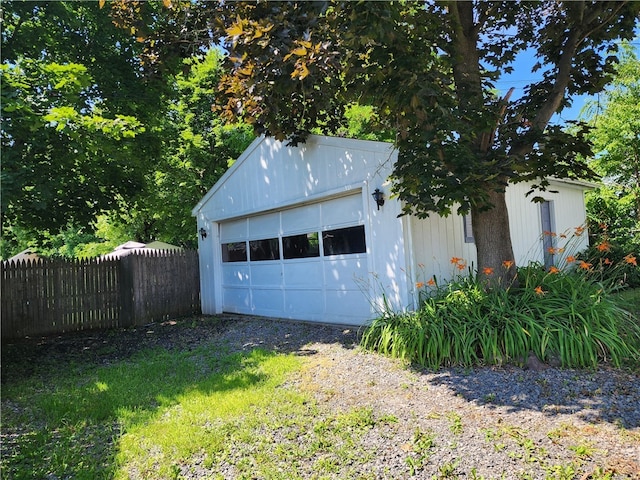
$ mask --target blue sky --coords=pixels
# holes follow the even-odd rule
[[[524,88],[535,79],[541,79],[541,72],[532,73],[531,68],[536,62],[533,52],[529,51],[521,54],[516,60],[514,64],[514,71],[510,74],[505,75],[495,84],[503,96],[512,87],[516,88],[511,99],[514,99],[524,94]],[[561,115],[555,115],[552,119],[552,123],[562,123],[572,120],[578,120],[582,109],[589,100],[597,100],[597,96],[582,95],[574,97],[572,106],[564,109]],[[636,37],[631,43],[635,48],[636,54],[640,57],[640,38]]]

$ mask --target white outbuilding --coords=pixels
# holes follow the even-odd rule
[[[468,218],[455,215],[444,218],[433,215],[426,219],[401,215],[401,202],[390,195],[391,185],[388,179],[398,154],[389,143],[310,135],[305,143],[293,148],[272,138],[258,137],[192,210],[198,221],[202,310],[206,315],[226,312],[341,324],[363,324],[374,318],[384,305],[400,311],[415,306],[416,284],[434,276],[441,280],[452,277],[451,257],[462,258],[469,266],[475,263],[475,248]],[[586,222],[584,192],[592,185],[582,182],[551,180],[553,192],[544,192],[545,203],[532,203],[525,195],[530,186],[521,184],[508,187],[507,196],[514,252],[519,265],[533,260],[550,265],[554,260],[548,247],[558,247],[558,238],[548,232],[571,232]],[[572,247],[585,247],[587,239],[585,233]]]

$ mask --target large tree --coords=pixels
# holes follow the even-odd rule
[[[205,54],[192,57],[184,62],[189,68],[175,76],[172,83],[174,90],[165,115],[161,118],[159,127],[161,134],[158,139],[161,154],[145,182],[145,195],[139,198],[130,216],[120,218],[130,223],[134,234],[137,226],[145,224],[151,228],[146,234],[155,239],[194,248],[197,244],[195,224],[190,212],[193,207],[249,145],[255,137],[250,126],[242,123],[224,124],[219,115],[212,113],[211,106],[215,101],[217,86],[221,73],[221,54],[213,48]]]
[[[155,144],[147,119],[158,112],[157,103],[164,90],[142,79],[138,57],[142,50],[138,43],[113,25],[111,20],[100,12],[97,4],[82,2],[2,2],[2,227],[3,245],[21,235],[35,243],[42,243],[49,234],[67,229],[69,225],[88,226],[98,212],[117,208],[121,199],[135,196],[141,189],[148,164],[145,159],[154,158]]]
[[[590,232],[597,240],[598,245],[604,242],[612,246],[613,252],[607,252],[607,257],[616,256],[620,259],[629,254],[638,254],[640,249],[640,61],[629,44],[624,46],[620,62],[616,69],[616,75],[610,86],[600,95],[597,101],[590,102],[585,110],[588,121],[593,128],[590,133],[596,154],[591,164],[596,171],[604,178],[604,185],[589,194],[587,204]],[[639,283],[638,274],[633,275],[630,271],[629,278]]]
[[[630,46],[625,45],[620,62],[616,69],[616,75],[609,88],[603,93],[598,101],[590,104],[588,109],[589,115],[588,122],[594,127],[590,133],[596,154],[592,166],[604,177],[607,183],[617,185],[622,195],[630,195],[633,199],[635,220],[640,224],[640,61]]]
[[[220,75],[220,54],[202,51],[188,36],[199,32],[199,7],[191,9],[166,8],[170,2],[110,2],[110,9],[98,2],[2,2],[2,234],[0,255],[6,257],[28,246],[46,254],[97,254],[129,239],[142,241],[161,240],[187,246],[195,246],[197,239],[190,209],[254,137],[247,125],[224,125],[211,109]]]
[[[303,140],[312,127],[335,132],[342,117],[344,105],[354,100],[375,106],[383,127],[394,128],[399,155],[393,176],[397,193],[405,205],[405,213],[449,215],[452,211],[471,212],[480,269],[493,268],[495,283],[511,283],[515,272],[502,269],[503,261],[514,261],[504,192],[509,183],[532,182],[538,191],[547,188],[549,175],[562,178],[589,177],[592,173],[581,159],[591,152],[582,127],[574,129],[571,134],[549,121],[571,103],[572,95],[599,92],[610,79],[615,61],[616,40],[632,37],[638,20],[640,2],[459,2],[223,2],[216,18],[227,50],[230,73],[221,82],[227,99],[221,108],[231,118],[243,118],[255,125],[256,130],[295,143]],[[527,50],[536,56],[536,64],[520,74],[532,79],[520,97],[496,96],[495,85],[500,76],[512,70],[516,57]]]

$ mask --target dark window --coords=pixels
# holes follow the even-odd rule
[[[279,243],[277,238],[269,238],[271,239],[255,240],[249,242],[250,252],[250,257],[251,261],[274,260],[279,260],[280,257],[279,252]]]
[[[474,238],[473,234],[472,225],[471,214],[465,214],[463,217],[464,233],[464,237],[465,243],[474,243]]]
[[[223,262],[238,262],[247,261],[246,242],[236,242],[232,243],[228,243],[222,244],[222,258]]]
[[[311,233],[283,237],[283,255],[284,259],[306,258],[311,257],[317,257],[320,255],[319,250],[318,232]]]
[[[344,254],[362,253],[366,251],[366,246],[364,226],[350,227],[326,231],[322,233],[323,245],[324,256]]]
[[[543,255],[545,268],[555,265],[555,248],[554,235],[551,234],[554,230],[553,213],[553,205],[551,201],[545,201],[540,204],[541,214],[541,218],[543,234],[542,238],[543,244]]]

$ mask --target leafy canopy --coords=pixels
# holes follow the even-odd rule
[[[611,78],[615,62],[616,40],[632,37],[640,9],[639,2],[401,2],[223,2],[216,17],[217,34],[224,37],[229,73],[220,82],[226,97],[218,106],[228,119],[242,118],[255,126],[256,131],[298,144],[314,127],[330,134],[340,130],[345,105],[355,102],[375,106],[381,128],[395,132],[398,158],[393,171],[394,190],[403,204],[403,212],[425,217],[434,212],[440,215],[471,212],[479,269],[501,270],[502,261],[514,261],[505,190],[509,183],[530,182],[530,195],[549,186],[548,177],[591,179],[594,175],[584,160],[592,152],[582,124],[570,132],[550,123],[552,116],[568,105],[575,94],[598,92]],[[518,54],[532,50],[538,62],[526,74],[532,79],[520,98],[496,95],[495,84],[502,74],[512,70]],[[515,269],[488,278],[493,285],[510,285],[515,279]]]
[[[593,102],[587,106],[587,116],[592,129],[590,133],[596,153],[591,163],[592,167],[604,177],[604,185],[587,195],[587,207],[590,233],[595,239],[594,245],[608,245],[611,251],[605,251],[608,260],[619,260],[628,255],[638,255],[640,251],[640,61],[630,46],[623,44],[623,54],[616,68],[616,75],[612,83],[599,98],[599,103]],[[640,273],[630,267],[625,282],[634,285],[640,284]],[[595,248],[592,253],[597,257],[603,255]]]
[[[220,106],[227,118],[242,118],[254,124],[259,132],[297,143],[314,127],[331,134],[340,128],[345,104],[354,101],[375,106],[383,127],[396,131],[400,157],[395,169],[396,190],[410,212],[423,216],[431,212],[447,215],[455,204],[463,211],[492,207],[487,191],[504,191],[507,182],[535,181],[540,188],[547,187],[546,176],[587,177],[593,174],[576,155],[591,153],[581,127],[572,134],[548,123],[553,114],[570,104],[572,94],[599,92],[610,79],[615,57],[600,54],[616,50],[615,40],[632,36],[639,7],[632,3],[583,2],[547,3],[521,2],[251,2],[229,2],[217,18],[219,33],[224,35],[230,73],[221,80],[227,98]],[[515,58],[527,49],[536,51],[537,64],[531,67],[536,74],[519,99],[496,96],[495,83],[501,74],[512,71]]]
[[[195,246],[196,234],[190,209],[255,136],[245,124],[225,125],[211,110],[220,75],[220,54],[183,41],[172,43],[185,31],[198,33],[203,6],[170,9],[158,2],[113,2],[103,9],[98,2],[3,2],[2,59],[2,237],[0,255],[5,258],[29,246],[44,255],[86,256],[102,253],[127,240],[160,240],[184,246]]]

